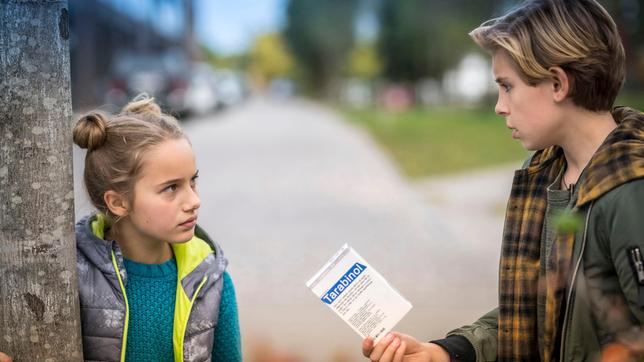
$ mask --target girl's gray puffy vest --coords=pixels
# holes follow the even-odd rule
[[[121,252],[116,243],[103,240],[103,224],[101,216],[90,215],[78,222],[75,229],[78,259],[77,263],[79,284],[84,357],[86,361],[125,361],[125,344],[127,333],[127,301],[123,291],[127,280]],[[173,346],[175,361],[211,361],[215,329],[217,322],[223,282],[223,276],[227,263],[219,246],[213,242],[204,231],[197,226],[194,238],[186,243],[173,245],[180,282],[178,287],[175,309]],[[116,267],[120,272],[116,274]]]

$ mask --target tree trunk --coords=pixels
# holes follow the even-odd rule
[[[38,0],[0,0],[0,273],[0,350],[12,356],[15,361],[82,361],[74,231],[71,125],[71,103],[69,61],[69,39],[67,1]]]

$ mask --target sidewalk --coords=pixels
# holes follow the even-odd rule
[[[452,175],[431,177],[415,182],[414,186],[422,196],[426,202],[439,211],[446,225],[456,238],[463,241],[476,253],[483,253],[488,258],[499,258],[501,244],[505,210],[511,187],[514,171],[521,167],[521,161],[489,168],[469,171]]]

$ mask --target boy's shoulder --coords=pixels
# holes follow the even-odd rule
[[[644,211],[644,177],[640,177],[619,185],[607,192],[597,199],[596,204],[597,207],[625,207],[629,205],[636,207],[640,210]]]

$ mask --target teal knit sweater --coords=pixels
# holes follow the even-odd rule
[[[172,337],[177,279],[177,269],[176,262],[173,258],[162,264],[144,264],[125,259],[125,266],[128,276],[126,290],[129,306],[129,320],[126,353],[126,362],[173,362],[174,358]],[[218,322],[215,332],[212,361],[241,362],[241,341],[239,328],[237,307],[233,282],[226,271],[223,276],[223,285]]]

